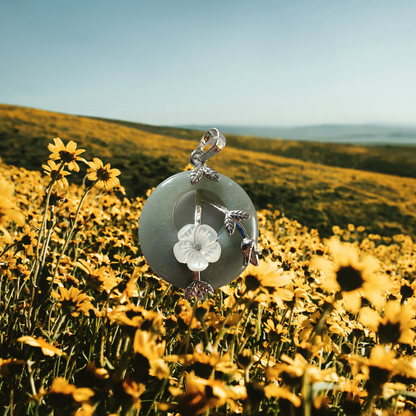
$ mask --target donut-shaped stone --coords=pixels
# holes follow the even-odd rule
[[[233,180],[220,174],[220,182],[214,182],[204,176],[198,183],[191,185],[190,171],[185,171],[177,174],[165,180],[151,193],[142,210],[139,222],[139,241],[142,252],[147,262],[156,274],[167,282],[177,287],[184,289],[192,282],[192,271],[188,269],[187,265],[178,262],[174,256],[173,247],[178,241],[178,232],[181,227],[175,221],[175,211],[178,202],[185,194],[200,189],[229,210],[242,210],[249,214],[250,218],[241,222],[250,237],[257,243],[258,237],[258,222],[255,208],[246,192]],[[240,249],[242,238],[237,229],[231,237],[224,228],[214,224],[208,224],[217,229],[218,236],[217,240],[221,246],[221,255],[218,261],[210,264],[200,275],[202,281],[206,281],[215,289],[228,284],[240,275],[245,270],[243,254]],[[189,212],[189,224],[195,223],[192,208]],[[203,214],[206,207],[205,202],[202,206]],[[204,223],[204,213],[201,221]]]

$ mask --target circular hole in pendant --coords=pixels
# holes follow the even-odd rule
[[[174,208],[174,220],[176,228],[179,230],[185,225],[194,223],[195,209],[195,191],[190,191],[182,196],[177,202]],[[224,214],[210,205],[203,203],[202,206],[202,224],[208,224],[218,233],[222,227],[224,219]],[[203,190],[201,194],[220,204],[224,205],[223,201],[218,196],[211,192]]]

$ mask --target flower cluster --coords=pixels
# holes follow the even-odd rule
[[[69,183],[70,172],[76,171],[82,152],[73,141],[65,145],[56,138],[50,146],[51,158],[44,166],[46,176],[11,166],[0,165],[0,189],[3,197],[0,201],[0,376],[0,406],[11,414],[98,415],[232,415],[356,415],[360,414],[411,415],[416,409],[415,315],[416,311],[416,246],[410,236],[400,235],[389,238],[367,233],[364,227],[333,228],[334,236],[328,239],[271,209],[259,211],[261,260],[258,267],[251,266],[231,284],[218,290],[204,302],[183,300],[183,294],[153,274],[141,254],[137,235],[144,198],[126,199],[118,182],[119,171],[95,158],[89,164],[88,182],[82,188]],[[218,250],[207,229],[183,229],[176,253],[184,263],[200,264],[197,242],[209,247],[208,260],[215,260]]]

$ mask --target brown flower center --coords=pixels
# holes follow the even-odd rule
[[[410,285],[404,284],[400,289],[400,293],[402,296],[402,303],[407,299],[412,297],[414,294],[414,292]]]
[[[24,235],[20,241],[23,245],[30,245],[32,241],[31,237],[29,235],[25,235],[25,237]]]
[[[390,371],[387,369],[381,368],[377,366],[374,366],[370,365],[369,368],[369,380],[368,382],[369,386],[368,390],[372,390],[372,388],[377,387],[382,385],[388,381],[390,376]]]
[[[99,168],[98,170],[97,168],[96,174],[98,179],[105,182],[109,181],[110,177],[111,179],[111,174],[107,169],[103,168]]]
[[[400,326],[400,322],[393,323],[389,321],[385,322],[387,323],[380,323],[377,332],[379,337],[380,343],[385,344],[393,343],[397,343],[400,338],[401,334]]]
[[[337,281],[340,286],[342,291],[348,292],[359,289],[363,285],[364,281],[361,272],[350,265],[340,267],[336,273],[336,277]]]
[[[67,163],[69,163],[75,160],[76,160],[75,154],[73,153],[71,153],[65,150],[61,150],[60,152],[59,150],[59,155],[62,162]]]
[[[245,283],[248,289],[252,291],[253,291],[259,288],[260,287],[260,283],[257,277],[253,275],[250,274],[245,277]]]

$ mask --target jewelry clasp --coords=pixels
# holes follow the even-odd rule
[[[217,128],[211,128],[205,132],[201,139],[198,147],[191,153],[190,160],[191,164],[195,167],[199,166],[218,153],[225,147],[226,143],[226,139],[223,134],[219,132]],[[209,149],[204,152],[204,148],[209,144],[211,145]]]

